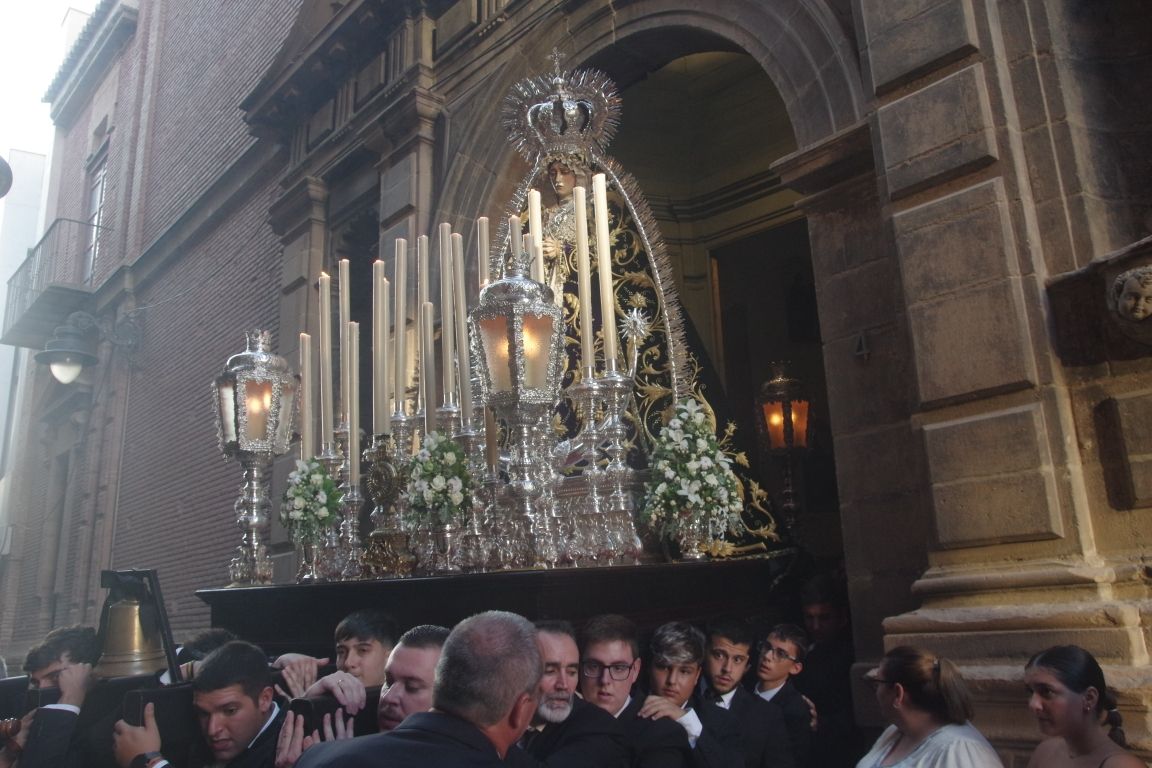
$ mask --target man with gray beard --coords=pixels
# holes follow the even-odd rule
[[[576,697],[580,660],[574,630],[566,621],[536,622],[537,640],[543,671],[537,690],[537,708],[533,723],[520,742],[520,747],[509,751],[507,763],[518,768],[543,765],[549,768],[624,768],[629,761],[623,730],[615,718],[600,708]]]

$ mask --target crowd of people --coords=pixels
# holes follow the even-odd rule
[[[400,634],[389,616],[373,609],[354,612],[335,631],[335,671],[324,675],[330,659],[290,653],[270,661],[260,648],[216,629],[185,645],[185,672],[199,738],[187,749],[165,742],[156,703],[145,704],[139,723],[118,718],[107,731],[109,759],[121,768],[160,768],[183,765],[234,768],[356,768],[360,766],[487,766],[589,768],[831,768],[842,765],[861,767],[990,768],[1003,763],[973,722],[973,704],[960,672],[949,660],[910,646],[893,648],[865,678],[874,687],[878,709],[889,724],[870,749],[862,745],[828,668],[844,661],[834,649],[845,626],[822,605],[806,606],[806,627],[780,623],[758,638],[743,620],[715,621],[702,628],[679,620],[661,625],[646,639],[631,619],[614,613],[594,617],[578,628],[564,621],[531,622],[516,614],[494,611],[474,615],[451,628],[421,624]],[[1029,768],[1135,768],[1146,764],[1126,750],[1120,718],[1098,662],[1083,648],[1059,645],[1034,656],[1024,670],[1031,708],[1045,737],[1028,762]],[[78,738],[78,724],[99,650],[91,628],[73,627],[53,631],[25,660],[29,687],[59,689],[59,701],[36,708],[10,729],[0,755],[0,768],[37,768],[102,765],[90,751],[97,740]],[[334,709],[313,723],[295,702],[326,699]],[[366,714],[373,733],[359,733]]]

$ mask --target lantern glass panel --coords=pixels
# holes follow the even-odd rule
[[[807,448],[808,421],[809,403],[804,400],[794,400],[792,404],[793,447],[798,448]]]
[[[548,379],[553,328],[553,318],[546,315],[541,316],[525,314],[523,318],[523,330],[525,361],[524,385],[529,389],[547,389]]]
[[[767,401],[762,404],[764,424],[767,430],[771,450],[776,450],[807,447],[808,414],[809,404],[806,400],[791,400],[792,444],[788,445],[785,438],[784,421],[784,403],[777,401]]]
[[[480,318],[479,324],[485,359],[491,381],[492,391],[497,392],[513,392],[511,349],[508,336],[508,319],[504,317]]]
[[[226,446],[237,442],[238,436],[236,423],[235,390],[232,381],[218,381],[219,412],[221,419],[222,440]]]
[[[285,451],[290,447],[292,427],[295,421],[295,414],[297,403],[297,385],[294,378],[290,378],[284,382],[281,391],[281,403],[279,413],[279,420],[276,429],[274,448]]]
[[[247,416],[247,423],[246,436],[248,441],[260,441],[268,439],[268,420],[272,402],[273,386],[271,381],[263,380],[245,380],[243,385]]]

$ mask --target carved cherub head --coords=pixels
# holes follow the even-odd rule
[[[1146,265],[1125,271],[1115,278],[1112,290],[1117,314],[1123,319],[1137,322],[1142,321],[1152,316],[1152,265]]]

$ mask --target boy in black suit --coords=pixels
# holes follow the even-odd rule
[[[779,624],[772,628],[760,649],[759,661],[756,672],[758,680],[755,690],[758,696],[778,708],[783,715],[796,764],[801,768],[808,767],[812,740],[811,712],[807,703],[790,681],[791,676],[798,674],[803,669],[803,661],[807,651],[807,636],[801,628],[793,624]]]

